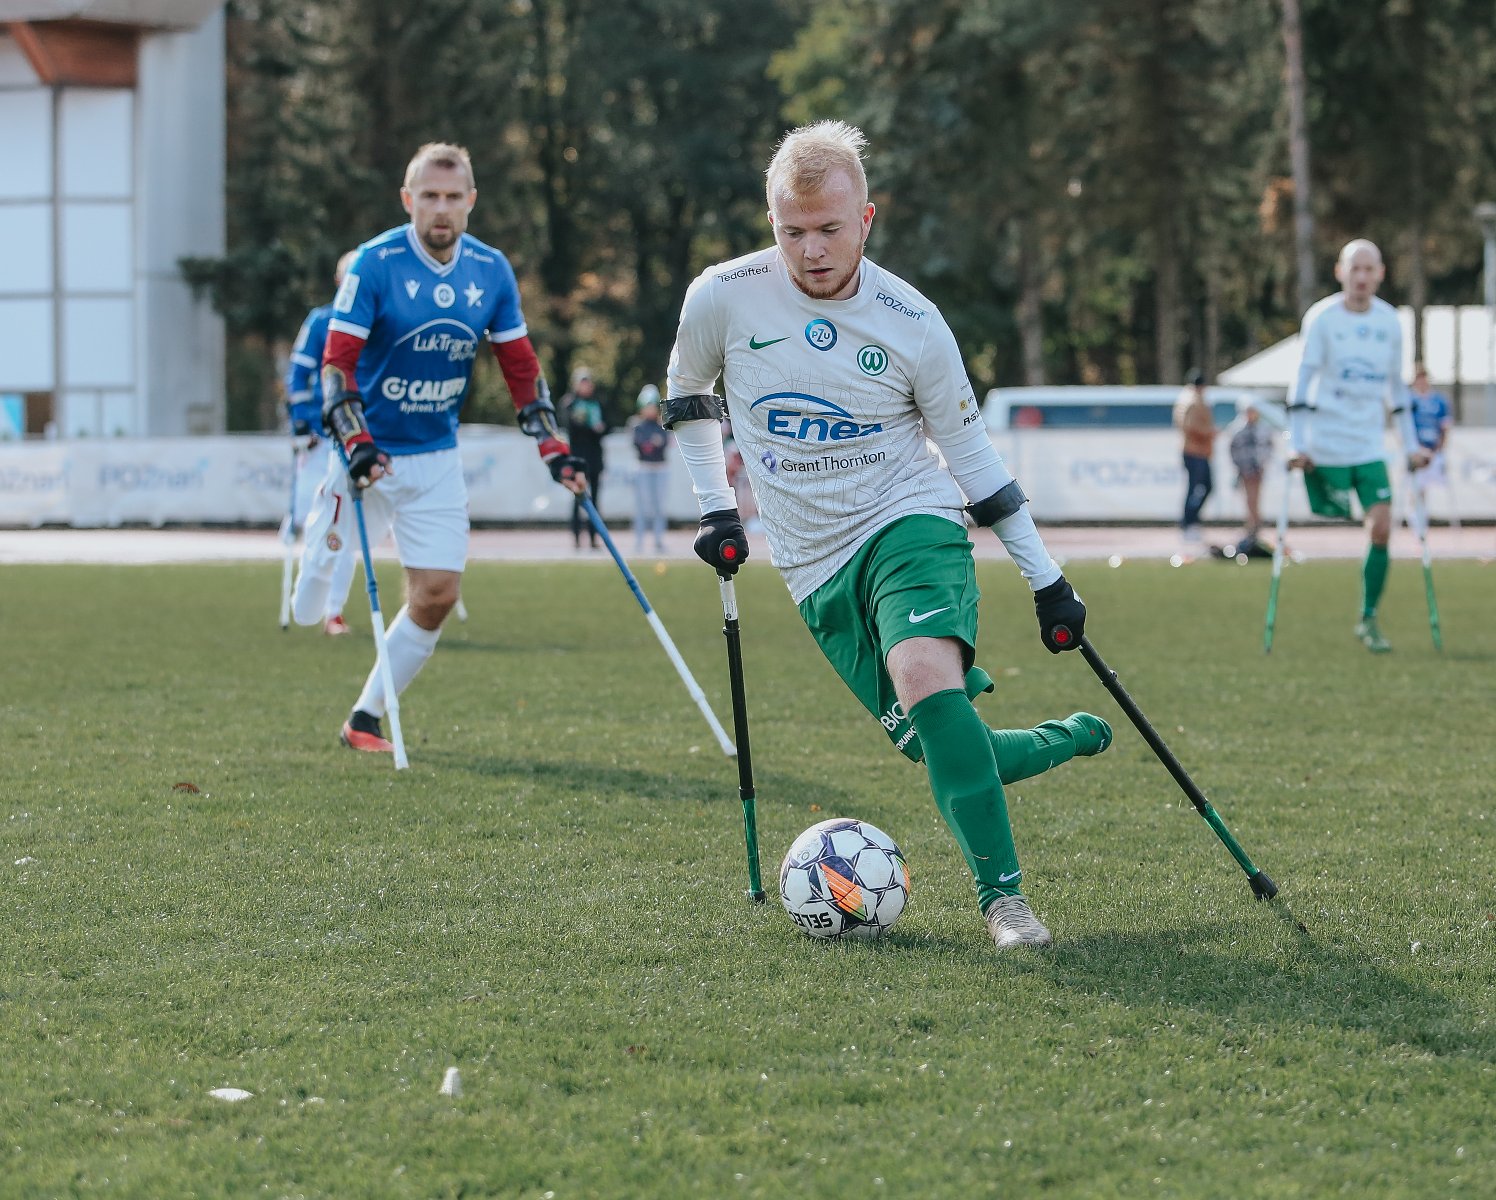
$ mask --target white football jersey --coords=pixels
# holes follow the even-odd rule
[[[1330,466],[1356,465],[1384,459],[1387,405],[1400,406],[1403,362],[1402,333],[1395,308],[1375,296],[1368,312],[1354,312],[1345,306],[1343,292],[1316,302],[1304,316],[1301,338],[1302,355],[1300,381],[1312,374],[1300,396],[1298,382],[1289,402],[1309,405],[1309,417],[1298,449],[1308,454],[1315,463]]]
[[[709,269],[693,282],[684,301],[680,329],[669,367],[670,396],[711,393],[722,378],[733,432],[759,506],[775,564],[797,603],[834,575],[878,529],[908,514],[931,514],[964,524],[962,490],[927,440],[944,449],[970,443],[970,427],[982,425],[979,407],[953,335],[935,307],[913,287],[864,258],[858,292],[848,300],[812,300],[795,287],[773,246]],[[979,479],[1010,479],[982,429],[989,455]],[[950,459],[970,462],[970,450]]]

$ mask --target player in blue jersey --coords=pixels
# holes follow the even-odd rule
[[[299,458],[293,509],[305,526],[317,491],[327,475],[332,446],[320,436],[322,428],[322,391],[320,373],[322,355],[333,310],[331,303],[313,308],[304,319],[290,355],[285,382],[289,422]],[[343,615],[355,568],[355,555],[347,546],[334,565],[321,620],[325,634],[336,636],[352,632]],[[357,252],[351,250],[339,258],[334,273],[335,289],[339,287]]]
[[[296,601],[297,621],[315,622],[337,554],[356,535],[347,484],[360,488],[370,544],[392,530],[405,574],[407,602],[390,624],[386,644],[395,690],[402,693],[433,652],[443,622],[458,600],[469,535],[466,488],[457,449],[457,421],[480,343],[488,341],[500,365],[524,431],[537,439],[539,453],[555,480],[576,494],[586,487],[584,467],[558,433],[553,405],[525,324],[513,270],[504,255],[464,232],[477,195],[469,155],[459,146],[433,142],[419,148],[407,167],[400,199],[411,220],[362,244],[337,293],[322,362],[323,425],[344,447],[350,470],[331,469],[308,528]],[[340,733],[343,743],[356,750],[390,752],[380,724],[387,704],[377,662]]]
[[[1412,475],[1414,485],[1421,494],[1431,485],[1447,486],[1444,451],[1449,429],[1453,424],[1451,407],[1443,394],[1432,389],[1426,369],[1421,362],[1414,364],[1414,377],[1409,389],[1409,397],[1415,434],[1420,447],[1431,455],[1428,463]]]

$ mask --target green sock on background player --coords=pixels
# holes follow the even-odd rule
[[[1000,895],[1021,894],[1021,874],[1012,837],[1007,806],[994,755],[991,733],[962,689],[939,691],[912,706],[909,714],[920,738],[930,783],[939,811],[956,838],[975,880],[979,903],[984,910]]]
[[[1369,547],[1363,563],[1362,577],[1363,587],[1362,616],[1367,619],[1375,616],[1377,606],[1383,592],[1389,568],[1389,554],[1387,546],[1374,544]]]
[[[1111,744],[1112,732],[1107,722],[1091,714],[1077,713],[1068,718],[1043,722],[1033,729],[989,729],[1001,783],[1010,784],[1036,776],[1079,755],[1088,756],[1101,753]]]

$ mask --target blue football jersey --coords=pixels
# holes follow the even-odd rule
[[[322,305],[311,310],[303,321],[291,353],[285,383],[292,422],[305,421],[314,430],[322,429],[322,400],[321,365],[329,324],[333,312],[332,305]]]
[[[1410,391],[1408,396],[1412,406],[1412,415],[1418,442],[1423,447],[1432,448],[1438,445],[1440,432],[1450,417],[1450,407],[1441,393],[1433,392],[1424,397]]]
[[[441,264],[422,245],[409,223],[388,231],[362,245],[337,294],[329,328],[366,339],[356,369],[356,385],[363,399],[368,429],[379,448],[392,455],[430,452],[455,447],[459,414],[481,341],[506,342],[527,335],[514,273],[505,255],[464,233],[450,262]]]

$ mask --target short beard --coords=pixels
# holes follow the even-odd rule
[[[828,285],[824,285],[817,290],[813,290],[792,271],[788,273],[793,285],[809,298],[816,300],[830,300],[858,275],[863,256],[859,253],[857,258],[846,275]]]
[[[448,239],[443,243],[439,243],[433,239],[439,235],[435,231],[431,231],[419,238],[423,244],[429,251],[436,252],[451,249],[460,235],[454,230],[448,230],[445,235]]]

